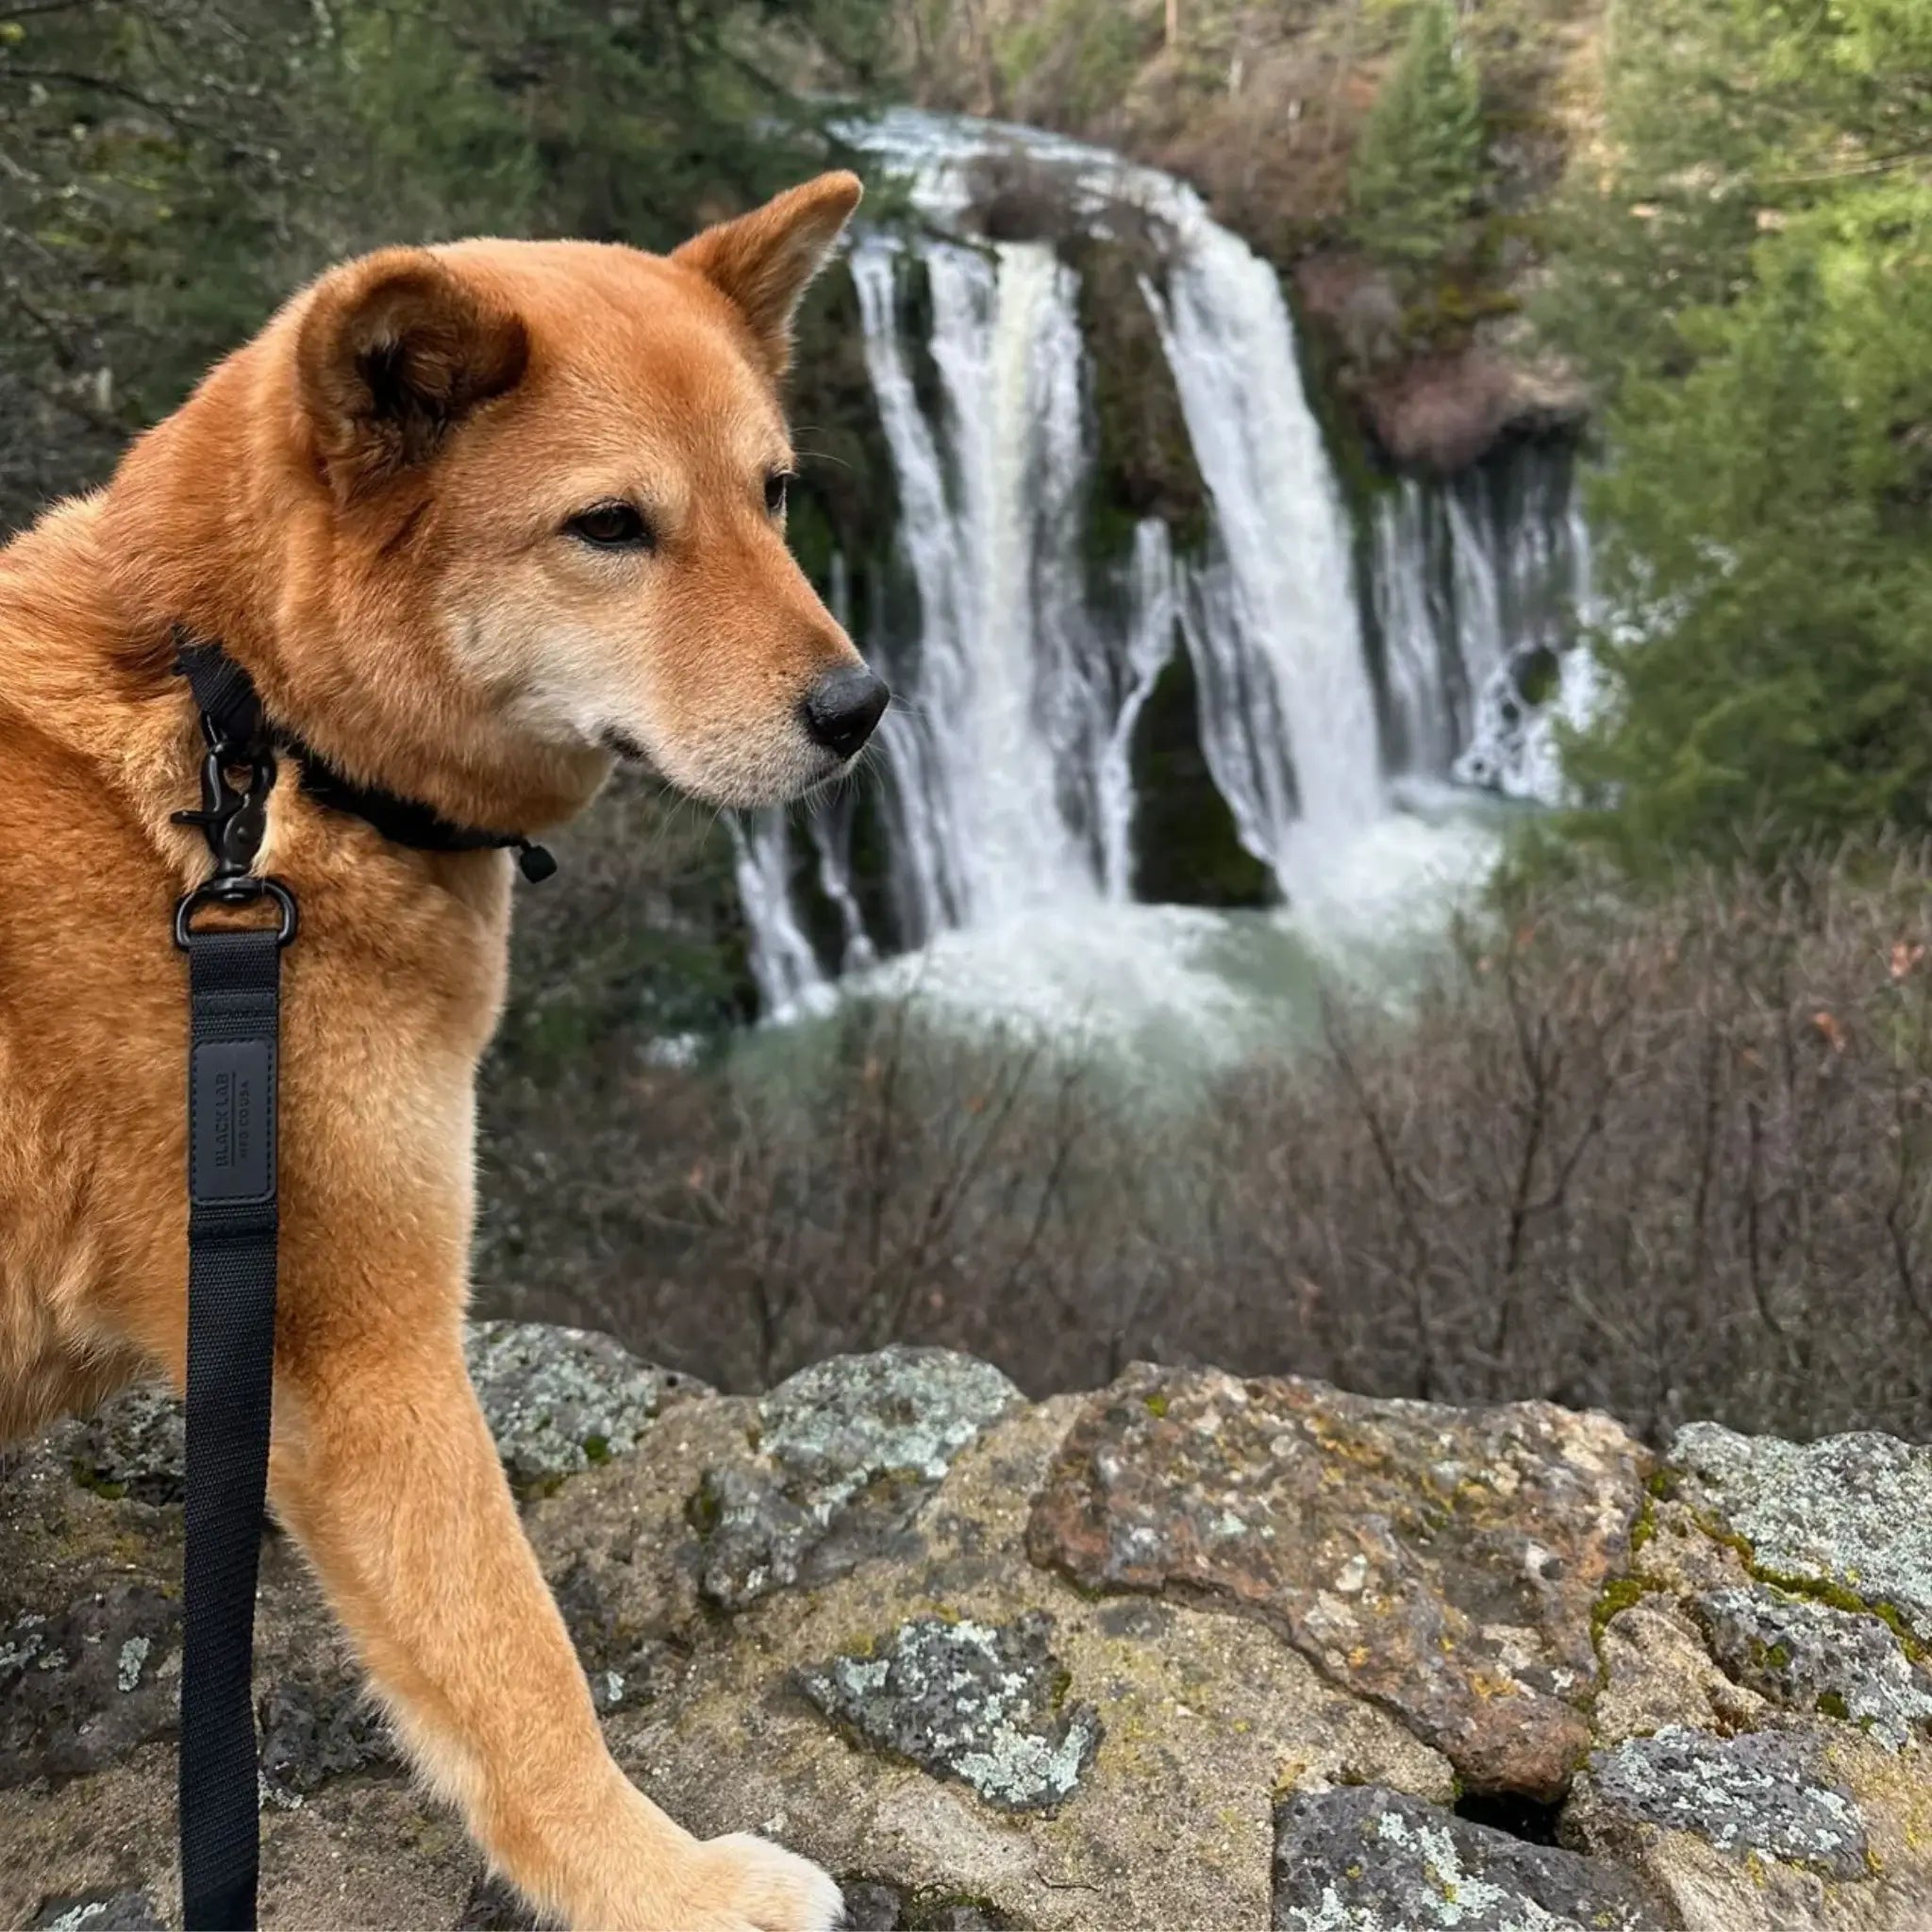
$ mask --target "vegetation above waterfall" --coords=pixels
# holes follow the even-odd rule
[[[1389,260],[1430,264],[1441,258],[1473,208],[1482,174],[1484,142],[1479,85],[1472,54],[1459,43],[1456,19],[1446,0],[1424,0],[1418,6],[1400,53],[1365,120],[1348,169],[1350,211],[1354,230],[1372,253]]]
[[[981,0],[960,8],[905,0],[905,71],[921,99],[1067,129],[1176,172],[1198,186],[1218,214],[1292,276],[1334,383],[1397,462],[1451,471],[1474,459],[1507,432],[1574,428],[1585,402],[1579,386],[1527,324],[1524,307],[1542,270],[1545,214],[1569,156],[1592,140],[1601,109],[1600,54],[1607,0],[1140,0],[1100,7],[1084,0]]]

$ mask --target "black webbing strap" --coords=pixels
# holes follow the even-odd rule
[[[254,1926],[258,1861],[258,1760],[251,1679],[255,1601],[269,1444],[277,1257],[276,1108],[281,933],[272,930],[189,932],[191,989],[189,1286],[185,1596],[179,1794],[184,1922],[190,1932],[223,1932]]]
[[[185,1619],[178,1791],[184,1917],[189,1932],[224,1932],[254,1926],[258,1865],[258,1763],[251,1682],[255,1599],[270,1435],[277,1257],[277,1098],[280,953],[298,934],[298,906],[286,883],[255,871],[267,831],[266,808],[276,778],[276,738],[245,671],[214,642],[198,643],[177,627],[178,672],[191,682],[205,739],[200,807],[172,816],[206,833],[215,871],[175,906],[175,941],[189,955],[191,988]],[[335,779],[325,803],[362,815],[389,836],[434,851],[515,845],[525,875],[535,881],[556,870],[551,855],[521,838],[448,826],[426,808]],[[261,908],[267,900],[280,915],[275,929],[195,931],[195,912],[211,906]],[[315,790],[321,760],[304,767],[305,789]]]

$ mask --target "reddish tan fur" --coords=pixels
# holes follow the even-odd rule
[[[776,396],[792,306],[859,195],[856,178],[830,174],[663,258],[591,244],[477,242],[352,262],[308,289],[131,450],[106,491],[58,506],[0,555],[0,1439],[158,1370],[180,1385],[185,1351],[185,977],[169,932],[174,901],[208,870],[206,845],[168,815],[195,801],[198,741],[192,699],[170,669],[174,622],[220,640],[252,673],[271,713],[351,775],[430,802],[456,822],[528,834],[570,817],[606,778],[613,730],[694,795],[732,805],[792,796],[829,769],[796,720],[805,687],[857,655],[791,561],[762,491],[790,454]],[[417,1764],[458,1807],[490,1859],[539,1905],[578,1925],[786,1931],[832,1924],[838,1896],[822,1873],[756,1838],[693,1840],[631,1787],[605,1750],[578,1664],[525,1541],[465,1374],[459,1343],[472,1220],[473,1075],[504,996],[510,868],[504,854],[424,855],[304,798],[285,767],[261,865],[294,887],[304,924],[284,973],[280,1285],[271,1485],[276,1510],[308,1552]],[[563,530],[574,514],[611,497],[647,508],[659,541],[651,555],[597,553]]]

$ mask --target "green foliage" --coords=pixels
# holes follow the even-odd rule
[[[836,158],[824,125],[830,90],[864,90],[890,0],[642,0],[620,8],[586,8],[573,0],[466,0],[463,6],[355,0],[78,0],[0,14],[0,125],[7,128],[0,193],[0,525],[20,519],[47,496],[99,478],[127,434],[175,405],[202,367],[260,324],[275,304],[335,258],[371,246],[477,232],[580,235],[661,247]]]
[[[1551,319],[1605,391],[1607,465],[1594,500],[1620,635],[1601,644],[1614,695],[1599,724],[1570,748],[1570,769],[1596,810],[1584,827],[1635,863],[1684,847],[1774,856],[1799,841],[1932,825],[1932,9],[1893,0],[1844,0],[1830,7],[1665,0],[1620,20],[1610,95],[1611,165],[1573,192]]]
[[[1052,100],[1056,118],[1067,125],[1081,125],[1117,106],[1151,49],[1159,43],[1158,18],[1120,0],[1095,7],[1091,0],[1048,0],[1048,4],[1007,30],[998,41],[995,58],[1002,84],[1010,92],[1028,82]]]
[[[1483,140],[1479,85],[1473,59],[1459,44],[1449,0],[1419,0],[1405,42],[1367,117],[1350,164],[1349,192],[1353,233],[1369,252],[1389,262],[1414,264],[1434,261],[1448,249],[1474,201],[1482,175]]]

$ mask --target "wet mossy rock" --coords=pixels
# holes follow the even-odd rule
[[[1229,808],[1214,780],[1203,751],[1196,682],[1189,653],[1178,645],[1160,674],[1136,724],[1130,754],[1133,766],[1135,895],[1143,901],[1229,908],[1263,908],[1278,896],[1271,870],[1241,844]]]
[[[1118,563],[1131,552],[1135,525],[1151,516],[1167,524],[1176,553],[1197,555],[1206,544],[1209,513],[1207,491],[1198,468],[1171,367],[1141,285],[1143,277],[1158,286],[1162,267],[1151,242],[1141,246],[1089,237],[1072,242],[1062,253],[1078,278],[1076,299],[1082,340],[1087,346],[1095,436],[1095,477],[1089,515],[1091,568]]]
[[[997,1370],[949,1352],[902,1348],[819,1364],[759,1399],[723,1396],[651,1369],[596,1335],[503,1323],[472,1333],[483,1401],[618,1758],[693,1830],[767,1829],[840,1874],[855,1926],[1082,1928],[1185,1924],[1387,1932],[1814,1926],[1910,1932],[1932,1924],[1932,1690],[1923,1630],[1924,1450],[1872,1435],[1802,1446],[1693,1427],[1657,1464],[1614,1421],[1533,1403],[1475,1409],[1357,1398],[1318,1384],[1137,1366],[1101,1392],[1029,1404]],[[0,1923],[80,1928],[178,1924],[172,1845],[181,1508],[173,1405],[141,1396],[9,1454],[0,1503]],[[265,1924],[530,1925],[534,1922],[407,1776],[295,1551],[275,1533],[264,1541],[257,1693],[264,1740]]]

